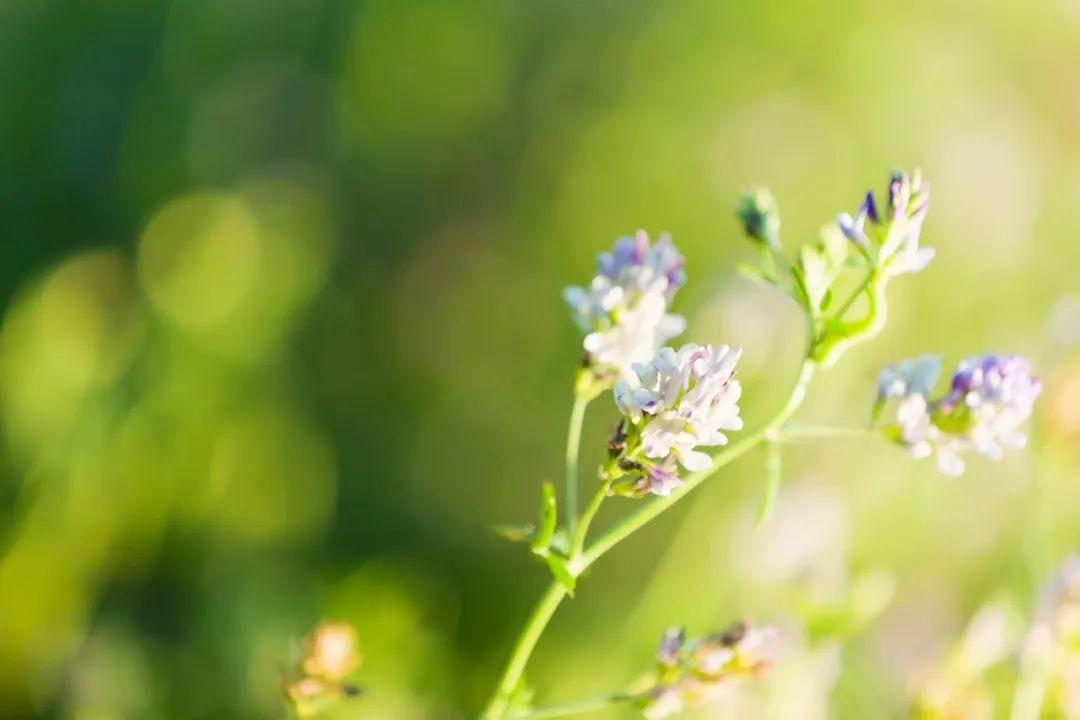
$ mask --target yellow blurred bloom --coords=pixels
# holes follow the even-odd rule
[[[356,650],[356,631],[349,625],[342,623],[328,623],[318,626],[307,641],[307,655],[303,662],[303,669],[306,675],[317,678],[322,678],[332,681],[340,681],[359,666],[360,656]]]

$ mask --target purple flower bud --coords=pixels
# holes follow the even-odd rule
[[[657,661],[661,664],[670,667],[674,667],[678,662],[680,652],[682,649],[685,638],[685,633],[683,629],[678,627],[671,627],[666,630],[662,638],[657,651]]]
[[[872,191],[868,191],[860,210],[864,214],[875,224],[879,222],[879,217]]]
[[[679,479],[672,463],[669,467],[665,467],[666,464],[649,467],[645,477],[645,491],[660,496],[666,496],[671,494],[671,492],[682,485],[682,481]]]

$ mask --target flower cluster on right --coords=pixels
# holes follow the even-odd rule
[[[895,404],[895,420],[882,428],[886,436],[907,448],[913,457],[922,458],[936,453],[937,465],[943,473],[953,476],[961,475],[965,470],[964,453],[973,452],[994,460],[1000,459],[1005,449],[1023,448],[1027,441],[1020,427],[1031,417],[1034,402],[1041,391],[1041,381],[1031,374],[1029,362],[1021,356],[991,354],[981,357],[973,356],[962,361],[953,374],[947,391],[941,397],[931,398],[941,370],[941,357],[927,355],[886,368],[879,378],[875,418],[890,404]]]

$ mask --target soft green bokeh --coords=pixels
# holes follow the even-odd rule
[[[866,421],[877,370],[886,362],[932,350],[951,363],[972,352],[1028,353],[1047,384],[1028,450],[951,479],[887,446],[831,440],[785,449],[786,475],[772,524],[755,529],[764,457],[748,455],[598,565],[556,617],[528,672],[540,699],[557,702],[621,688],[641,674],[665,625],[686,623],[696,635],[745,615],[780,625],[791,639],[789,658],[773,675],[701,717],[856,718],[903,716],[913,689],[950,657],[970,617],[988,602],[1010,603],[1026,619],[1037,589],[1080,538],[1080,5],[1075,0],[958,2],[578,2],[246,0],[4,0],[0,5],[0,439],[0,718],[282,718],[281,672],[297,642],[321,620],[347,620],[359,629],[364,697],[348,710],[363,718],[468,718],[482,705],[519,626],[546,580],[544,567],[488,532],[491,525],[532,519],[541,480],[558,480],[580,340],[559,298],[562,286],[587,281],[597,252],[636,228],[672,232],[689,265],[677,308],[691,319],[685,339],[743,346],[744,415],[752,426],[782,402],[799,360],[802,324],[795,307],[744,281],[733,268],[753,255],[732,214],[738,191],[767,184],[779,201],[789,248],[883,185],[889,168],[921,166],[934,191],[923,239],[939,256],[924,274],[894,284],[888,329],[816,381],[799,419],[852,426]],[[587,416],[581,467],[594,468],[616,412],[605,396]],[[1014,675],[1006,665],[990,676],[992,697],[1008,699]],[[601,526],[631,504],[619,498],[603,510]]]

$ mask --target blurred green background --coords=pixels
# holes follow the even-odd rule
[[[689,282],[675,306],[692,320],[684,340],[742,345],[743,414],[751,425],[782,403],[800,358],[802,324],[796,308],[739,278],[733,266],[750,255],[731,213],[740,189],[767,183],[780,201],[788,245],[807,239],[897,166],[921,166],[934,191],[923,239],[939,253],[927,272],[894,284],[888,330],[816,382],[799,419],[855,426],[866,421],[877,370],[888,361],[934,350],[950,365],[969,352],[1026,352],[1047,382],[1031,445],[996,466],[978,459],[956,480],[883,444],[835,443],[789,448],[776,521],[761,531],[751,521],[761,494],[762,457],[749,455],[602,562],[553,621],[528,676],[547,702],[619,689],[648,667],[659,632],[673,622],[700,634],[743,615],[782,625],[797,641],[775,676],[702,717],[863,718],[902,716],[911,690],[986,598],[1011,597],[1022,616],[1043,580],[1080,539],[1080,2],[656,2],[337,0],[0,0],[0,434],[0,716],[15,718],[283,718],[280,677],[293,645],[321,619],[347,620],[358,627],[367,694],[350,712],[372,718],[467,718],[483,703],[519,626],[546,580],[545,569],[487,528],[533,517],[540,480],[558,478],[580,340],[559,298],[563,285],[588,281],[596,253],[635,228],[671,231],[688,261]],[[603,397],[588,415],[582,467],[593,466],[616,412]],[[630,506],[611,501],[601,525]]]

